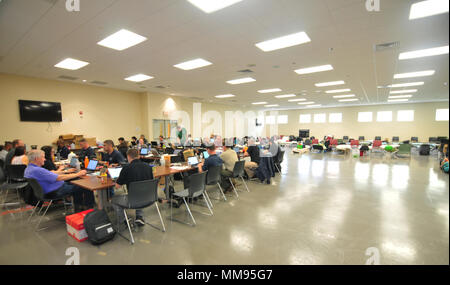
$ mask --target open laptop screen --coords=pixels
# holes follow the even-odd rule
[[[87,170],[94,171],[96,170],[98,163],[98,161],[94,160],[90,160],[88,166],[86,168]]]
[[[109,168],[108,171],[112,179],[115,180],[119,177],[122,170],[122,168]]]
[[[189,157],[188,160],[189,165],[195,165],[199,163],[197,157],[195,156],[191,157]]]

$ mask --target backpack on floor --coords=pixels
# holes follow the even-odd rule
[[[95,245],[99,245],[104,243],[114,238],[116,232],[113,227],[111,222],[105,210],[96,210],[91,212],[84,217],[84,226],[90,242]]]
[[[419,154],[422,155],[426,156],[430,155],[430,145],[426,144],[422,145],[421,145],[419,149]]]

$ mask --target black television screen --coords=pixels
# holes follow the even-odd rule
[[[299,137],[302,138],[309,138],[310,132],[310,130],[299,130]]]
[[[61,104],[54,102],[31,101],[25,100],[19,100],[19,104],[20,116],[21,121],[40,122],[61,122],[62,120]]]

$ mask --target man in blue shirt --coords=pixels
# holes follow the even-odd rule
[[[45,161],[45,155],[43,151],[39,150],[32,150],[27,154],[29,163],[24,173],[24,178],[33,178],[39,183],[43,190],[45,195],[45,198],[54,199],[62,198],[71,194],[74,198],[74,203],[77,207],[82,205],[88,208],[92,208],[95,202],[93,194],[91,191],[85,190],[64,181],[80,177],[86,175],[86,171],[84,170],[74,174],[65,174],[59,175],[43,168],[42,167]]]
[[[198,164],[198,169],[199,173],[204,172],[202,171],[207,171],[209,167],[220,165],[222,166],[224,162],[223,161],[218,155],[217,157],[215,146],[213,143],[212,145],[211,145],[207,147],[207,151],[209,155],[209,157],[202,162],[203,163]]]
[[[104,142],[104,152],[102,156],[102,158],[103,162],[107,162],[111,165],[116,165],[125,162],[125,159],[120,152],[114,149],[114,142],[111,140],[107,140],[105,141]]]

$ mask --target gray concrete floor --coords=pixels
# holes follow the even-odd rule
[[[420,157],[416,155],[409,159],[392,159],[388,157],[355,158],[329,154],[314,154],[296,155],[288,153],[285,158],[282,175],[277,174],[271,185],[249,182],[251,193],[241,192],[239,200],[231,196],[228,202],[214,201],[214,216],[204,216],[197,212],[208,210],[200,205],[193,206],[197,227],[191,227],[165,219],[167,232],[163,233],[148,226],[135,232],[136,245],[131,245],[119,235],[114,240],[100,246],[93,246],[89,242],[79,243],[67,235],[65,225],[62,221],[51,219],[46,225],[53,225],[44,231],[37,233],[17,215],[15,220],[9,215],[0,217],[0,264],[64,264],[69,257],[65,255],[67,247],[77,247],[80,253],[80,263],[84,265],[91,264],[365,264],[369,256],[365,254],[368,248],[377,248],[380,264],[449,264],[449,176],[439,170],[436,157]],[[145,210],[148,221],[157,225],[158,219],[155,207]],[[163,207],[164,218],[171,214],[167,207]],[[183,207],[173,212],[184,215]],[[53,211],[53,217],[61,212]]]

